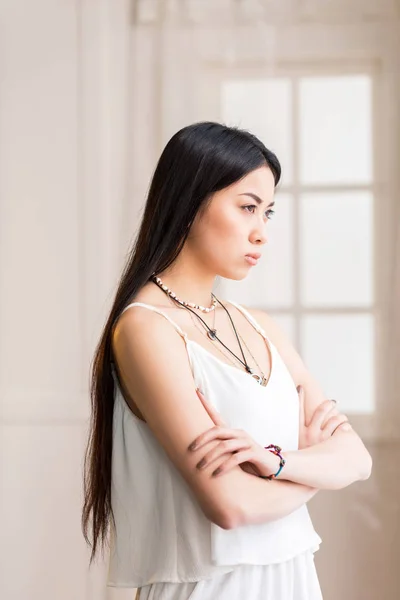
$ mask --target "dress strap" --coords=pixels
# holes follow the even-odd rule
[[[254,317],[243,307],[235,302],[229,299],[229,303],[235,306],[248,320],[254,327],[263,337],[265,340],[269,341],[264,329],[260,326]]]
[[[140,306],[146,308],[163,316],[169,321],[180,335],[184,338],[185,342],[187,342],[187,334],[166,314],[161,310],[151,305],[140,302],[133,302],[125,307],[120,314],[120,316],[129,308],[135,306]]]

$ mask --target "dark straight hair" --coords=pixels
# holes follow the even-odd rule
[[[91,419],[84,461],[84,502],[82,512],[82,529],[85,540],[92,547],[90,565],[96,554],[100,541],[103,548],[107,537],[110,518],[114,519],[111,504],[112,425],[114,402],[114,384],[111,367],[113,327],[122,311],[135,297],[141,288],[150,280],[153,273],[160,273],[172,264],[181,251],[197,213],[207,205],[214,193],[233,184],[252,171],[264,165],[270,168],[277,186],[281,175],[280,163],[274,153],[267,149],[259,139],[248,131],[214,122],[199,122],[183,128],[173,135],[163,150],[153,175],[139,232],[124,267],[111,310],[95,351],[90,376]]]

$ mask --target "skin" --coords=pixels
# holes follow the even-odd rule
[[[224,529],[281,518],[308,501],[320,489],[339,489],[355,481],[369,477],[372,463],[370,456],[356,432],[342,425],[331,435],[335,426],[347,420],[325,396],[320,386],[307,370],[301,358],[272,318],[264,311],[248,308],[279,352],[295,383],[303,388],[300,398],[300,442],[298,452],[283,452],[286,462],[279,478],[268,483],[255,475],[276,473],[279,460],[276,456],[258,446],[245,431],[228,429],[203,396],[196,391],[185,345],[181,337],[162,316],[141,307],[123,312],[114,331],[113,344],[121,386],[126,400],[134,414],[144,420],[193,491],[204,514]],[[214,194],[208,207],[197,215],[183,250],[172,265],[158,276],[180,298],[209,307],[215,279],[218,275],[236,280],[244,279],[252,267],[244,258],[247,253],[262,252],[268,240],[268,224],[274,198],[274,178],[269,168],[265,166],[250,173],[238,182]],[[187,310],[177,307],[156,284],[149,282],[140,291],[134,300],[161,307],[193,339],[217,356],[218,352],[211,341],[195,327]],[[229,305],[236,326],[268,378],[270,367],[270,358],[265,342],[240,312]],[[230,348],[236,348],[236,341],[228,317],[222,309],[216,309],[215,315],[198,312],[209,325],[217,318],[219,335]],[[199,438],[201,443],[194,451],[188,447]],[[218,476],[212,476],[217,467],[223,467]],[[206,462],[202,469],[197,466],[204,457]],[[260,205],[249,194],[261,199]]]
[[[205,454],[196,466],[199,470],[213,466],[212,476],[219,476],[225,473],[238,464],[246,472],[260,476],[270,476],[278,471],[280,464],[280,460],[274,452],[265,452],[265,448],[256,443],[244,430],[236,430],[229,428],[218,413],[201,392],[197,390],[199,397],[208,413],[216,426],[202,434],[188,446],[190,451],[200,450],[204,449]],[[305,424],[304,397],[304,389],[299,385],[299,449],[305,448],[329,439],[339,426],[342,431],[350,431],[351,427],[346,416],[338,412],[335,400],[329,400],[322,403],[314,412],[310,423]],[[222,440],[212,451],[207,451],[207,447],[210,441],[215,439]],[[280,479],[286,479],[284,472]]]
[[[180,274],[185,274],[185,282],[191,289],[182,289],[182,297],[188,297],[198,289],[198,294],[194,298],[203,298],[202,306],[210,305],[210,295],[216,275],[235,280],[242,280],[247,276],[251,267],[243,258],[249,252],[262,252],[267,240],[267,226],[274,202],[274,179],[271,170],[265,166],[254,171],[237,183],[214,194],[212,201],[204,213],[198,214],[192,227],[183,251],[177,260],[173,273],[165,273],[163,279],[174,279],[173,284],[179,285]],[[259,206],[254,198],[246,194],[254,194],[263,200],[263,204]],[[183,296],[185,292],[190,295]]]

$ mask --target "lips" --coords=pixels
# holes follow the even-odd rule
[[[261,253],[249,253],[251,254],[247,254],[246,257],[250,257],[256,260],[257,260],[261,257]]]
[[[245,255],[245,259],[249,264],[254,266],[257,265],[257,262],[261,255],[260,253],[254,253],[250,254]]]

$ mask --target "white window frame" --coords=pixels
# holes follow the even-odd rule
[[[300,319],[306,315],[372,314],[374,319],[375,341],[374,347],[375,363],[375,414],[355,414],[347,413],[355,428],[364,439],[376,440],[397,437],[390,412],[396,400],[387,401],[391,391],[387,383],[387,358],[389,351],[387,331],[380,327],[387,305],[385,293],[389,289],[388,270],[377,268],[389,260],[393,240],[387,240],[390,233],[386,226],[391,220],[393,198],[385,189],[391,187],[386,170],[382,167],[386,164],[384,136],[379,117],[384,105],[384,98],[381,92],[383,74],[381,62],[375,60],[352,61],[278,62],[271,68],[262,61],[231,65],[213,63],[204,66],[199,89],[198,106],[209,119],[221,120],[220,105],[220,89],[223,81],[234,80],[277,78],[289,78],[293,80],[293,131],[299,130],[299,112],[298,91],[300,77],[322,77],[352,75],[366,75],[371,78],[372,92],[372,183],[367,185],[304,185],[299,182],[299,136],[293,135],[293,165],[292,184],[280,186],[280,192],[292,194],[294,201],[294,301],[291,307],[279,308],[258,305],[256,298],[252,306],[266,310],[272,315],[290,316],[294,321],[294,345],[302,356],[302,342],[300,332]],[[333,307],[309,308],[301,306],[299,281],[300,273],[298,260],[300,195],[307,192],[335,192],[350,191],[371,191],[373,198],[373,284],[374,300],[371,307]]]

